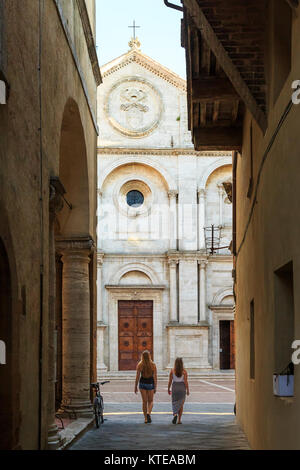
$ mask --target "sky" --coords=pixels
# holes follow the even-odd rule
[[[185,53],[181,45],[181,24],[182,12],[166,7],[163,0],[96,0],[97,25],[96,38],[96,42],[100,66],[103,65],[117,57],[125,53],[129,50],[128,42],[133,34],[133,30],[127,27],[133,24],[133,20],[141,27],[136,30],[136,34],[141,43],[141,49],[144,53],[184,78],[186,77]],[[173,0],[173,3],[180,5],[179,0]]]

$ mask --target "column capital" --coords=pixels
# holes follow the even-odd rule
[[[174,268],[179,262],[179,260],[177,259],[168,259],[168,262],[169,266]]]
[[[84,253],[88,255],[94,251],[95,247],[94,240],[90,237],[81,237],[77,238],[56,238],[56,249],[59,253],[63,255],[70,254],[76,252],[80,252]]]
[[[179,263],[179,255],[178,251],[174,250],[173,252],[172,250],[167,253],[167,261],[169,265],[175,265]]]
[[[197,192],[198,192],[199,197],[205,198],[206,196],[206,192],[205,188],[199,188]]]
[[[219,183],[218,185],[217,183],[218,190],[221,195],[224,191],[225,192],[224,188],[223,183]]]
[[[205,269],[208,263],[209,262],[205,259],[200,259],[199,258],[198,263],[201,269]]]
[[[170,199],[175,198],[177,197],[178,193],[178,191],[176,190],[169,190],[168,192],[168,196]]]
[[[105,254],[102,252],[97,252],[97,264],[98,266],[102,266],[103,264]]]

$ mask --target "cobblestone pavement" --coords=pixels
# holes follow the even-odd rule
[[[235,383],[233,378],[227,378],[223,379],[193,379],[189,380],[190,390],[190,395],[186,400],[190,402],[207,403],[234,403],[235,399]],[[136,395],[133,393],[134,385],[134,380],[127,381],[127,380],[120,381],[112,380],[109,384],[105,384],[101,390],[105,403],[140,403],[140,394]],[[170,398],[167,393],[167,388],[168,382],[165,378],[158,381],[158,388],[155,397],[155,402],[161,402],[170,403]]]
[[[145,424],[141,410],[141,403],[139,395],[134,395],[132,382],[122,381],[113,381],[103,387],[103,393],[105,404],[105,423],[100,429],[92,428],[69,449],[74,450],[205,450],[236,450],[249,449],[247,441],[235,421],[235,417],[233,413],[234,395],[234,379],[222,380],[218,379],[210,380],[195,379],[190,381],[191,393],[185,404],[184,413],[181,425],[172,425],[171,402],[166,390],[167,382],[162,380],[159,384],[152,415],[152,424]]]

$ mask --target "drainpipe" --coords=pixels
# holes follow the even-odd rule
[[[174,4],[169,2],[168,0],[164,0],[164,4],[168,7],[179,11],[183,12],[183,7]]]

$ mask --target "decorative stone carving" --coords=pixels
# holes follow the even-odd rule
[[[169,191],[168,192],[168,196],[170,199],[175,198],[177,197],[178,193],[178,191],[176,190],[171,190]]]
[[[135,38],[131,38],[131,39],[128,44],[131,50],[140,50],[141,46],[141,44],[138,38],[137,37]]]
[[[109,92],[106,100],[105,111],[110,123],[117,131],[126,136],[136,138],[143,137],[151,133],[159,124],[162,114],[163,108],[161,96],[151,83],[140,77],[128,77],[116,83]]]
[[[57,251],[63,254],[70,251],[79,251],[86,250],[90,253],[94,248],[95,244],[92,238],[90,237],[80,237],[75,239],[69,238],[71,239],[65,238],[57,238],[56,241],[56,247]]]

